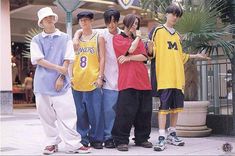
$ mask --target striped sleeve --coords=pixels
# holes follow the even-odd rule
[[[184,64],[188,61],[189,57],[189,54],[183,53],[182,54],[182,59]]]

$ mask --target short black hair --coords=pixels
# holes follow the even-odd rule
[[[181,7],[174,4],[169,5],[166,9],[166,13],[171,13],[177,16],[177,17],[181,17],[183,15],[183,11]]]
[[[111,21],[112,17],[113,17],[115,22],[119,22],[120,16],[120,12],[118,10],[114,9],[109,9],[105,11],[103,15],[105,23],[105,24],[109,24]]]
[[[77,19],[79,22],[79,19],[86,17],[92,19],[93,19],[94,15],[92,12],[88,11],[83,11],[77,14]]]

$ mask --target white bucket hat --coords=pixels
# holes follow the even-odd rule
[[[48,16],[54,16],[55,18],[55,22],[59,21],[58,20],[58,18],[57,14],[54,13],[50,7],[43,7],[45,8],[41,8],[37,13],[38,17],[38,26],[42,28],[43,28],[43,25],[41,23],[42,19]]]

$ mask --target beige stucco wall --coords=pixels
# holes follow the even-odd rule
[[[9,0],[1,0],[0,3],[0,13],[1,11],[0,18],[0,60],[0,91],[11,91],[12,89],[12,82],[11,63],[11,47],[10,28],[10,15],[9,4]]]
[[[10,20],[11,36],[11,41],[18,42],[25,42],[25,34],[27,34],[30,29],[35,28],[39,28],[37,24],[37,21],[24,19],[19,19],[11,18]],[[66,31],[65,24],[60,23],[56,23],[56,27],[60,29],[60,30],[65,32]]]

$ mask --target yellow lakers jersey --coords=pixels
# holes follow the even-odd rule
[[[75,58],[73,68],[72,86],[74,90],[81,91],[91,91],[95,89],[94,82],[98,79],[99,71],[99,63],[98,44],[98,33],[97,33],[88,41],[82,41],[80,38],[79,41],[80,48],[75,54]]]
[[[156,61],[156,73],[158,88],[158,90],[163,89],[175,88],[184,91],[185,84],[184,63],[186,63],[189,57],[189,55],[184,53],[183,52],[181,43],[180,38],[177,32],[172,33],[168,31],[166,27],[162,26],[158,26],[155,30],[153,34],[152,39],[154,43],[154,53]]]

